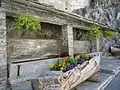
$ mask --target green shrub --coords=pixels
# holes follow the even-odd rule
[[[90,39],[98,39],[102,37],[103,37],[103,33],[100,31],[100,27],[99,27],[95,25],[94,25],[90,27],[88,33],[89,40]]]
[[[104,31],[103,34],[103,36],[107,38],[111,38],[115,36],[116,32],[112,31]]]

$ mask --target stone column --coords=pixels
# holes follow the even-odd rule
[[[95,51],[99,52],[100,50],[100,43],[99,39],[96,39],[96,48],[97,50]]]
[[[0,90],[6,90],[7,82],[7,50],[6,47],[7,49],[6,40],[6,14],[4,9],[0,8]]]
[[[63,25],[62,28],[62,38],[61,36],[62,40],[62,52],[68,52],[69,56],[72,57],[74,56],[73,43],[73,29],[72,25],[68,24],[67,25]]]
[[[91,40],[92,47],[91,48],[91,52],[99,52],[100,48],[99,43],[100,45],[99,39],[93,39],[95,40]]]

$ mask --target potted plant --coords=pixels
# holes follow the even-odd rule
[[[30,15],[20,15],[16,20],[16,27],[18,31],[22,32],[22,36],[23,35],[28,31],[30,32],[42,30],[41,29],[40,18],[39,20],[36,16]]]

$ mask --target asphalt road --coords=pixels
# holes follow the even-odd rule
[[[104,90],[120,90],[120,72],[115,78]]]

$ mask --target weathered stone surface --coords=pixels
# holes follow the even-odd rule
[[[30,81],[26,81],[26,82],[17,83],[17,84],[12,86],[12,88],[11,86],[12,90],[33,90],[31,84],[31,82]],[[9,89],[8,88],[8,90],[9,90]]]
[[[6,85],[7,81],[7,56],[6,58],[7,54],[6,51],[7,53],[6,44],[6,14],[4,10],[5,9],[0,8],[0,22],[1,20],[0,29],[0,44],[1,42],[0,49],[0,90],[6,90],[6,89],[7,83]]]
[[[19,38],[18,39],[22,38],[27,39],[25,38],[29,39],[27,38],[32,39],[39,39],[37,38],[44,39],[56,39],[54,40],[60,39],[61,33],[61,26],[59,25],[54,24],[46,23],[41,22],[41,30],[34,32],[30,32],[28,31],[23,35],[22,36],[22,32],[18,31],[16,28],[16,23],[15,18],[11,17],[7,17],[7,26],[6,24],[7,30],[7,35],[8,39],[11,38],[17,38],[15,39]]]
[[[58,52],[59,42],[56,40],[50,40],[34,39],[12,39],[10,40],[9,38],[8,46],[9,58],[13,59],[17,58],[16,59],[33,58],[48,58],[49,55],[58,55],[59,51]]]
[[[81,29],[73,28],[73,38],[74,40],[87,41],[88,39],[87,34],[87,30],[83,28],[84,29]],[[81,28],[82,28],[82,27],[81,26]]]
[[[73,57],[74,53],[73,47],[74,49],[73,44],[73,29],[72,25],[66,24],[68,25],[63,25],[62,28],[62,38],[61,36],[62,40],[62,48],[61,46],[62,50],[60,51],[64,52],[68,52],[69,56],[72,57]]]
[[[86,53],[90,52],[90,48],[91,46],[89,41],[82,41],[74,40],[74,53]]]
[[[57,63],[58,59],[59,58],[54,58],[56,59],[48,59],[44,60],[34,61],[30,62],[22,63],[11,64],[10,69],[10,82],[12,83],[16,83],[16,81],[25,81],[30,79],[35,78],[40,75],[44,75],[42,74],[49,72],[49,68],[50,64],[52,64]],[[22,65],[20,67],[19,76],[17,75],[18,71],[18,65]]]

